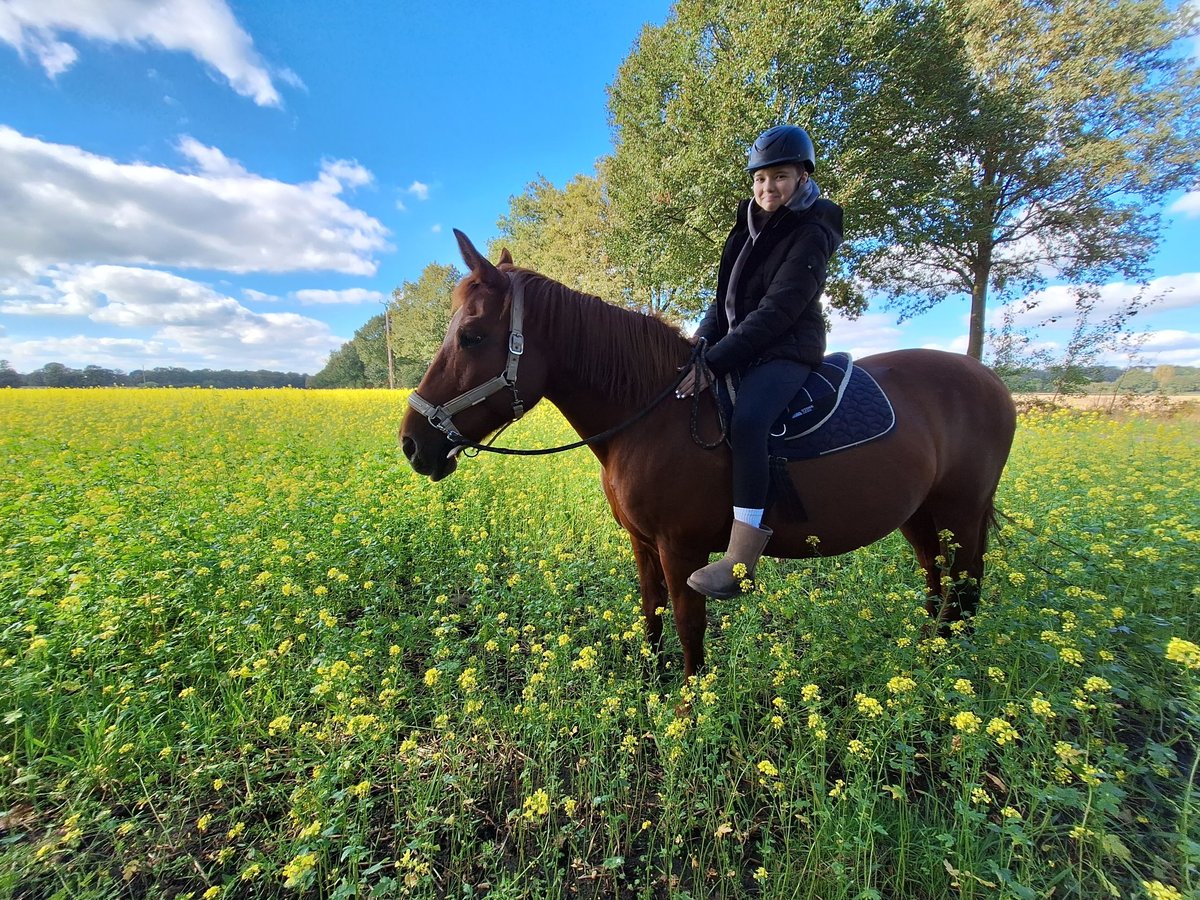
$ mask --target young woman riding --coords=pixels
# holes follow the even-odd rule
[[[751,578],[773,531],[762,524],[769,488],[768,438],[771,427],[826,352],[826,327],[820,302],[830,258],[842,241],[842,208],[823,197],[813,177],[816,152],[805,130],[784,124],[762,132],[750,149],[747,170],[753,177],[753,198],[739,203],[735,224],[727,239],[719,267],[716,297],[696,331],[694,339],[707,341],[707,367],[715,378],[734,373],[737,378],[736,400],[728,432],[733,456],[733,523],[728,548],[723,558],[694,572],[687,580],[692,588],[712,598],[731,598],[742,591],[734,566],[745,565],[745,578]],[[707,378],[693,369],[680,385],[676,395],[682,399],[708,387]]]

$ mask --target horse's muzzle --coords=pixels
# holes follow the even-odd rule
[[[423,446],[411,436],[401,434],[401,448],[414,471],[436,482],[450,475],[457,468],[457,454],[452,453],[453,447],[448,440],[439,440]]]

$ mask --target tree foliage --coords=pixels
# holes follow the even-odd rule
[[[815,141],[819,158],[816,178],[825,193],[845,207],[849,244],[836,256],[828,289],[835,306],[855,312],[865,307],[861,289],[851,277],[863,252],[883,244],[899,218],[911,214],[927,196],[944,149],[937,129],[962,102],[960,42],[946,25],[942,6],[917,0],[777,2],[762,0],[679,0],[666,24],[646,27],[610,89],[609,107],[616,148],[602,166],[611,199],[612,253],[638,284],[681,311],[697,312],[709,298],[722,245],[739,198],[751,192],[744,168],[748,146],[760,131],[779,123],[803,124]]]
[[[1054,277],[1085,287],[1115,276],[1140,280],[1158,240],[1160,200],[1197,179],[1198,81],[1195,59],[1179,49],[1181,40],[1196,34],[1195,18],[1186,4],[1172,10],[1161,0],[818,0],[802,3],[755,0],[680,0],[665,24],[645,28],[610,89],[610,112],[616,149],[602,167],[611,202],[611,253],[641,287],[667,296],[677,308],[696,311],[706,300],[735,201],[749,191],[742,166],[748,141],[769,125],[786,122],[806,126],[818,147],[817,182],[846,209],[848,244],[839,252],[828,289],[834,304],[853,313],[864,309],[866,293],[879,293],[905,318],[953,297],[970,299],[969,354],[981,358],[987,304],[1032,290]]]
[[[648,295],[639,295],[611,258],[607,249],[609,204],[602,182],[597,176],[577,175],[560,190],[542,176],[527,185],[523,193],[510,197],[509,211],[498,220],[499,235],[489,243],[489,255],[496,258],[501,248],[509,249],[517,265],[538,271],[575,290],[643,311],[657,311]]]
[[[1186,10],[1171,11],[1161,0],[952,0],[947,7],[952,25],[963,38],[969,101],[942,130],[947,152],[921,216],[901,218],[887,245],[878,245],[865,261],[861,275],[907,317],[957,295],[971,298],[968,354],[981,357],[989,296],[1011,297],[1044,285],[1053,276],[1079,286],[1083,298],[1093,286],[1115,276],[1142,281],[1160,233],[1159,203],[1167,193],[1190,186],[1198,175],[1196,141],[1200,132],[1194,112],[1200,102],[1200,81],[1194,61],[1178,52],[1178,41],[1196,31]]]
[[[453,288],[463,276],[455,266],[431,263],[424,269],[416,282],[405,282],[393,291],[389,312],[391,323],[391,336],[396,368],[396,382],[398,387],[415,387],[433,359],[442,343],[449,320]]]
[[[314,388],[358,388],[367,387],[363,363],[352,342],[347,342],[331,353],[324,367],[309,379],[307,386]]]

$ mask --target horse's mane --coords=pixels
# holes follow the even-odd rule
[[[635,404],[645,403],[669,385],[688,356],[689,344],[678,328],[655,316],[619,307],[594,296],[577,291],[531,270],[514,269],[526,278],[526,299],[540,332],[555,335],[561,360],[587,385],[610,392],[620,401]]]

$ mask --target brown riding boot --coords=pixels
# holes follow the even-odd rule
[[[742,593],[741,582],[746,579],[753,579],[756,566],[766,545],[773,533],[772,529],[755,527],[734,519],[728,548],[723,558],[694,572],[687,580],[689,586],[706,596],[719,599],[728,599]],[[746,571],[743,579],[735,576],[733,570],[738,563],[744,565]]]

